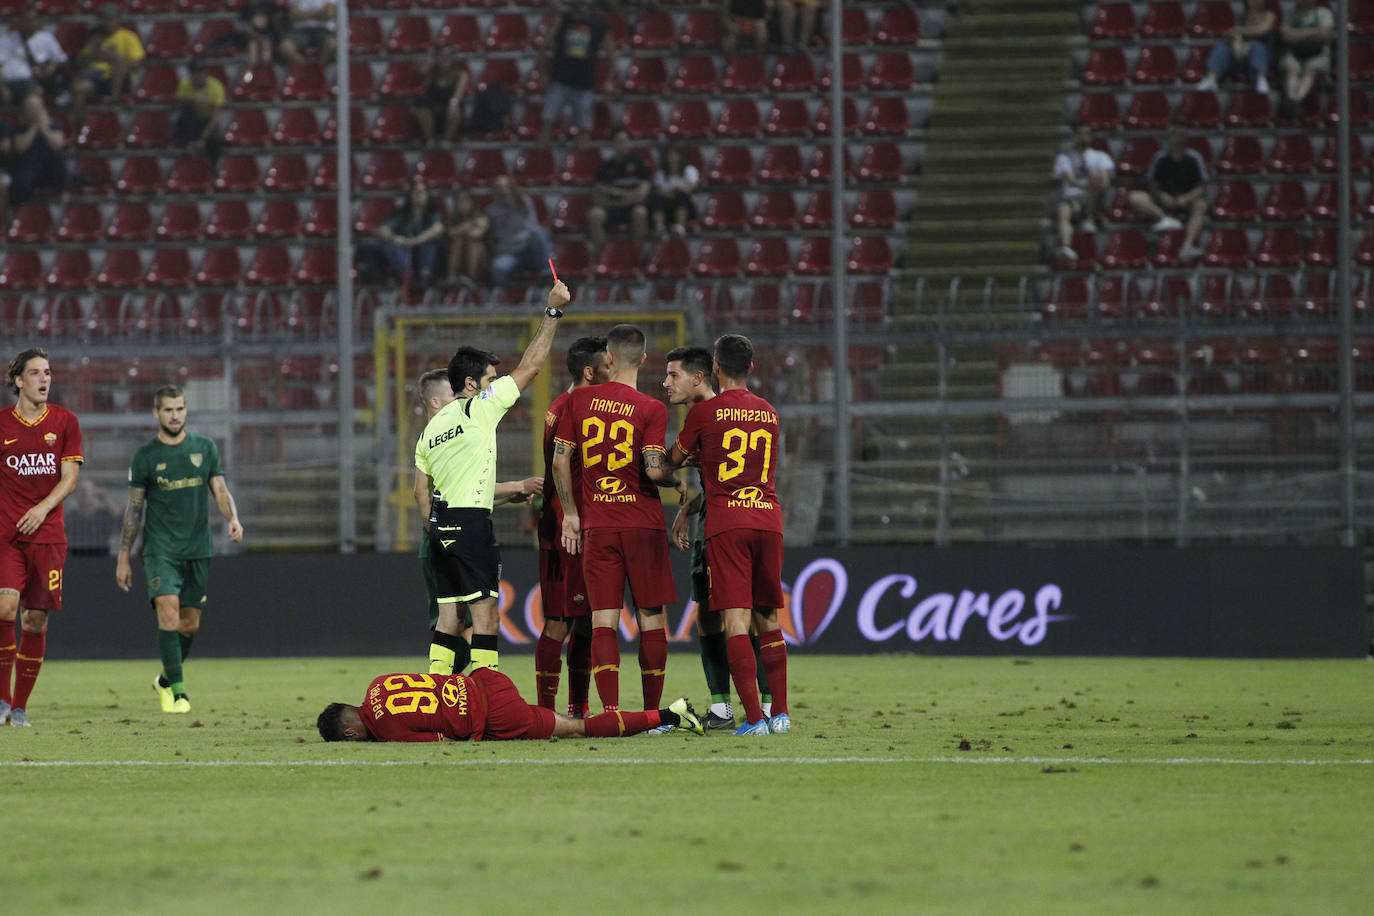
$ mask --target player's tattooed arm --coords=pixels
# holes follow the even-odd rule
[[[686,490],[686,481],[674,473],[674,469],[665,464],[665,456],[663,452],[656,449],[646,449],[642,454],[644,469],[650,480],[662,487],[671,487],[679,493],[680,500],[685,494]]]
[[[564,550],[570,554],[580,553],[580,518],[573,491],[571,471],[571,459],[572,447],[567,443],[555,440],[552,464],[555,485],[563,515],[563,523],[560,538]]]
[[[117,561],[116,578],[117,586],[127,592],[132,585],[132,574],[130,562],[130,552],[142,528],[146,507],[146,492],[144,488],[131,486],[121,532],[121,544]]]

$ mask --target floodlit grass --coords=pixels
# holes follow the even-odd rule
[[[1364,661],[1263,662],[1138,659],[935,659],[906,656],[848,658],[793,655],[793,734],[762,739],[679,735],[586,741],[325,745],[313,730],[316,713],[331,699],[355,702],[375,674],[417,668],[418,659],[192,660],[187,669],[195,710],[188,716],[163,716],[149,685],[156,662],[50,662],[30,706],[34,729],[0,729],[6,851],[4,913],[324,913],[793,912],[1350,913],[1367,911],[1374,887],[1368,852],[1374,803],[1374,668]],[[671,658],[666,699],[683,692],[705,707],[698,659],[681,652]],[[505,667],[528,697],[533,695],[532,659],[508,654]],[[626,653],[626,698],[638,693],[632,653]]]

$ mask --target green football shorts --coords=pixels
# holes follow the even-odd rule
[[[182,560],[145,556],[143,560],[149,599],[167,595],[178,595],[183,607],[204,608],[206,604],[210,562],[209,558]]]

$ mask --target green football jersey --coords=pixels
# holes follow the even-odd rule
[[[188,432],[182,442],[176,445],[167,445],[155,438],[140,448],[133,458],[129,473],[129,486],[144,488],[146,495],[146,508],[143,534],[143,555],[177,559],[198,559],[212,557],[212,544],[209,523],[209,480],[223,474],[217,447],[208,437]]]

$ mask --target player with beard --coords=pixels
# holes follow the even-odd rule
[[[163,713],[188,713],[191,709],[183,671],[207,601],[210,559],[213,553],[207,501],[212,498],[226,522],[230,541],[241,542],[244,533],[233,498],[226,484],[217,446],[212,439],[186,430],[187,404],[181,388],[168,385],[155,391],[153,410],[159,433],[134,454],[128,476],[129,496],[123,524],[116,570],[116,585],[127,592],[132,587],[131,551],[142,530],[145,582],[158,622],[157,642],[163,668],[153,683]]]
[[[6,382],[18,395],[16,406],[0,414],[0,533],[0,725],[29,726],[26,707],[44,659],[49,613],[60,609],[67,542],[61,503],[75,488],[83,459],[81,430],[75,414],[49,401],[53,373],[44,350],[32,347],[17,354],[8,365]],[[15,622],[22,608],[21,637],[16,645]]]

